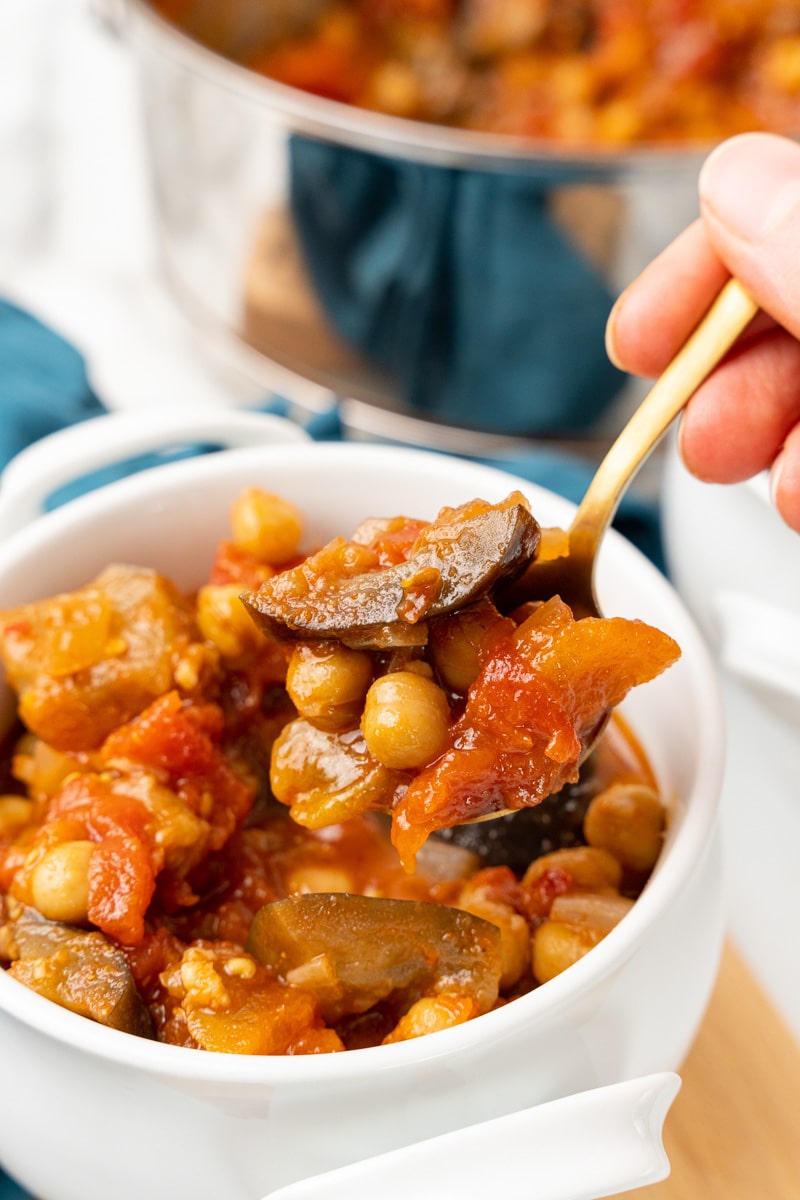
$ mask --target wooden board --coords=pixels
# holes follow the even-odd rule
[[[733,948],[726,947],[718,980],[706,1017],[681,1073],[683,1086],[666,1121],[664,1141],[673,1169],[668,1181],[626,1194],[639,1200],[800,1200],[800,1047]]]

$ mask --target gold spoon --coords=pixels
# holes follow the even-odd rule
[[[727,282],[708,311],[628,421],[598,467],[567,532],[568,546],[566,553],[556,559],[533,562],[509,590],[515,600],[544,599],[558,593],[578,616],[602,616],[595,593],[595,565],[603,538],[629,485],[672,423],[759,310],[757,304],[735,278]]]
[[[533,563],[503,594],[504,610],[528,600],[537,600],[559,595],[578,617],[602,615],[595,592],[595,567],[602,540],[631,481],[700,385],[727,352],[758,311],[758,306],[739,282],[732,278],[723,288],[709,310],[633,414],[598,467],[567,532],[567,552],[560,557]],[[608,711],[582,740],[581,762],[588,757],[611,717]],[[507,815],[510,810],[502,809],[476,818],[476,823]]]

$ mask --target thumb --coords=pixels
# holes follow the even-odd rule
[[[800,339],[800,144],[769,133],[741,134],[720,144],[707,159],[700,174],[699,186],[702,217],[709,237],[716,252],[733,275],[745,285],[761,308]]]

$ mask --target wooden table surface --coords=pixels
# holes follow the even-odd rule
[[[701,1030],[680,1073],[684,1082],[665,1123],[664,1141],[672,1166],[671,1177],[662,1183],[626,1193],[635,1200],[800,1200],[800,1047],[732,946],[727,946],[717,984]]]

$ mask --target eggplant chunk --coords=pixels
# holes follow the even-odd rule
[[[366,1011],[389,997],[402,1001],[404,1008],[426,994],[457,993],[474,997],[480,1012],[488,1011],[497,999],[501,970],[500,931],[496,926],[465,911],[439,904],[337,893],[294,895],[264,906],[255,914],[246,949],[266,966],[276,971],[289,983],[316,994],[324,1020],[329,1022]]]
[[[242,598],[259,628],[277,637],[334,638],[353,648],[386,649],[396,646],[423,645],[427,642],[426,620],[452,612],[486,595],[501,581],[513,579],[522,572],[537,550],[541,529],[524,504],[506,501],[496,506],[478,501],[444,513],[421,532],[407,560],[387,567],[347,573],[348,542],[338,540],[304,562],[265,581],[256,593],[246,593]]]
[[[150,1015],[138,991],[124,955],[99,932],[82,930],[58,923],[47,921],[28,911],[24,911],[9,928],[15,956],[7,972],[33,990],[61,1006],[104,1025],[139,1036],[152,1038],[154,1034]]]

